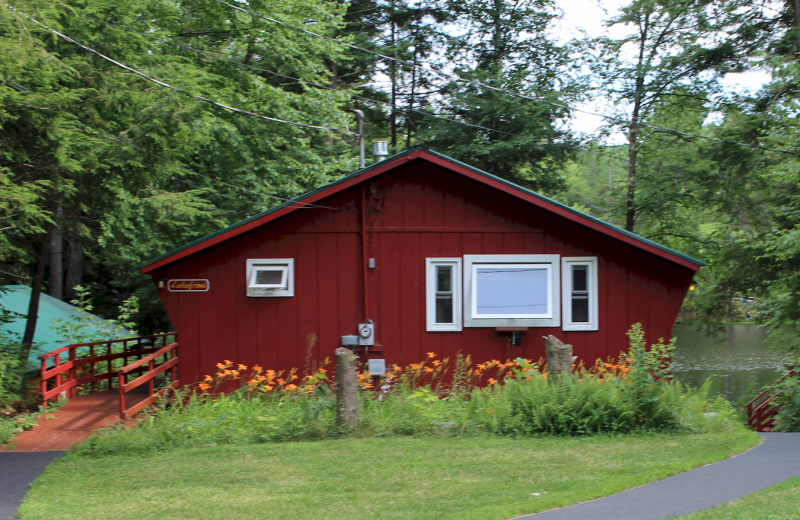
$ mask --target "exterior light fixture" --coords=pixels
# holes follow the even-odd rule
[[[157,287],[160,289],[164,289],[166,284],[166,277],[162,276],[158,278]]]
[[[688,290],[691,291],[695,291],[697,286],[696,282],[694,281],[692,281],[689,286]]]

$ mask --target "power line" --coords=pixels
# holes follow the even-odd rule
[[[169,89],[179,92],[206,103],[242,114],[266,120],[301,127],[320,130],[325,130],[335,132],[348,137],[354,137],[354,135],[344,131],[332,127],[315,125],[303,123],[270,117],[214,101],[205,97],[193,94],[185,90],[156,79],[111,58],[79,42],[60,32],[53,29],[33,18],[26,15],[13,7],[8,6],[8,8],[55,34],[66,41],[79,46],[85,50],[94,54],[110,62],[119,67],[129,71],[149,81]]]
[[[312,36],[324,39],[340,45],[414,68],[433,74],[446,79],[478,86],[482,88],[519,98],[550,105],[556,107],[599,117],[611,122],[620,121],[618,117],[577,108],[564,103],[554,102],[538,96],[531,96],[493,86],[476,79],[470,80],[461,77],[456,74],[442,72],[433,68],[427,68],[420,64],[386,55],[308,30],[290,23],[278,20],[239,6],[233,5],[223,0],[213,0],[234,9],[261,18],[274,23],[286,26]],[[652,125],[646,123],[638,122],[636,125],[679,136],[697,138],[725,144],[737,145],[770,152],[781,153],[800,157],[800,154],[789,150],[772,149],[755,145],[684,132]],[[633,125],[632,121],[625,119],[624,122]]]
[[[481,130],[533,141],[535,138],[458,120],[435,113],[409,108],[401,108],[394,106],[389,102],[365,97],[351,93],[351,97],[364,101],[383,105],[394,111],[404,113],[409,111],[433,118]],[[334,87],[314,83],[266,69],[247,64],[176,42],[169,40],[163,40],[169,43],[183,49],[201,54],[225,62],[252,70],[322,89],[336,91]],[[637,159],[635,164],[660,168],[665,168],[680,173],[711,178],[726,179],[721,176],[705,173],[696,172],[675,166],[643,161]],[[536,144],[548,145],[608,158],[624,163],[624,159],[610,154],[548,141],[540,141]],[[155,41],[161,41],[161,39],[120,26],[80,13],[74,13],[79,15],[114,28],[120,30],[145,37]]]
[[[135,145],[131,143],[126,144],[161,161],[178,168],[191,174],[196,175],[211,181],[220,183],[229,187],[251,194],[259,196],[278,200],[284,203],[290,203],[293,199],[284,198],[279,196],[255,192],[229,183],[213,177],[208,176],[169,160]],[[302,209],[306,208],[313,209],[325,209],[338,210],[338,208],[306,203],[296,202],[303,206],[286,206],[295,209]],[[240,199],[234,199],[239,201],[268,206],[272,206],[270,204],[247,201]],[[225,195],[216,193],[224,197]],[[200,189],[208,189],[206,188],[197,188]]]

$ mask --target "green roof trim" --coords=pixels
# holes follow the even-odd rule
[[[684,254],[601,220],[523,187],[504,179],[427,148],[421,145],[417,145],[369,166],[342,177],[328,184],[315,189],[288,201],[227,227],[144,262],[135,268],[141,269],[223,234],[297,203],[302,203],[302,200],[359,176],[387,163],[420,150],[457,165],[487,178],[505,185],[595,223],[699,266],[705,266],[709,264]]]

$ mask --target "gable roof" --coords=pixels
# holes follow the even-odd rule
[[[204,237],[145,262],[137,267],[145,274],[223,242],[300,209],[305,205],[312,205],[323,199],[384,173],[415,159],[422,159],[497,189],[597,231],[695,271],[708,264],[639,236],[496,176],[473,167],[439,153],[417,146],[350,174],[333,182]]]

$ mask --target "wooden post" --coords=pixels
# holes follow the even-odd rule
[[[357,371],[356,366],[358,357],[349,349],[342,347],[335,350],[336,366],[335,372],[336,382],[337,410],[337,422],[341,425],[352,427],[357,426],[359,421]]]
[[[545,352],[548,375],[550,380],[563,374],[571,374],[572,370],[572,364],[575,359],[572,354],[572,346],[563,342],[553,335],[548,336],[542,336],[545,340]]]
[[[41,368],[40,377],[42,397],[43,398],[42,409],[45,410],[47,409],[47,401],[44,397],[47,391],[47,381],[44,376],[47,369],[46,363],[46,359],[41,359]]]

